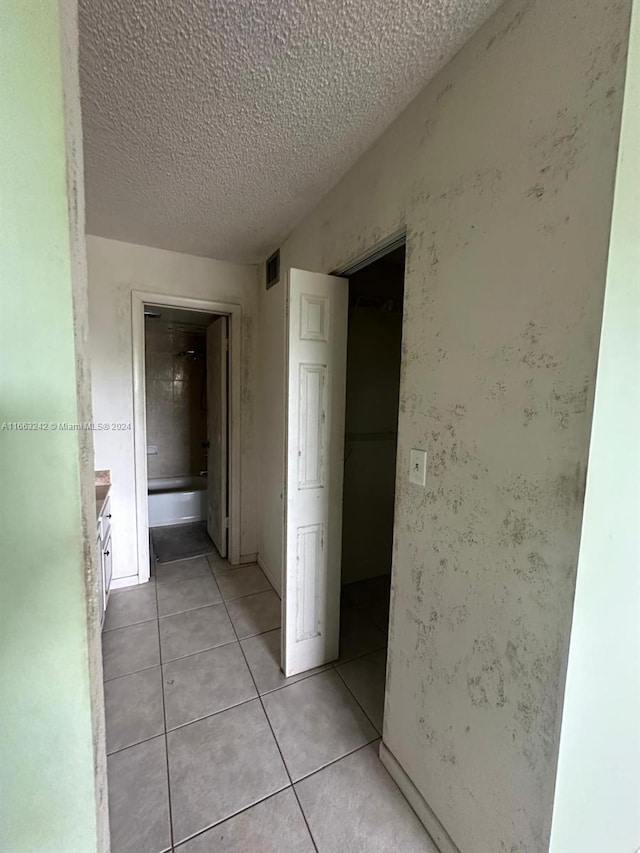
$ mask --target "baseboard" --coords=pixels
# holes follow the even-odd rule
[[[258,554],[256,559],[258,564],[265,574],[279,597],[282,597],[281,580],[281,576],[277,575],[260,554]]]
[[[431,808],[409,777],[393,754],[389,750],[382,741],[379,748],[379,756],[381,761],[398,786],[438,849],[442,853],[460,853],[459,849],[452,840]]]
[[[257,561],[257,557],[258,557],[257,553],[252,553],[254,554],[242,555],[241,554],[239,563],[240,565],[251,564],[255,564]]]

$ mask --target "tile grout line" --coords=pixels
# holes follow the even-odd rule
[[[170,833],[170,849],[174,850],[174,838],[173,815],[171,796],[171,789],[169,769],[168,735],[167,730],[166,707],[164,691],[164,678],[162,648],[160,633],[160,621],[158,605],[157,584],[156,585],[156,607],[158,611],[157,625],[158,633],[159,654],[161,683],[161,692],[163,711],[164,735],[166,764],[167,789]]]
[[[376,732],[378,732],[378,737],[382,740],[382,731],[378,731],[377,727],[352,690],[349,686],[339,670],[339,667],[346,665],[355,660],[358,660],[370,654],[374,654],[384,649],[386,655],[388,651],[388,634],[387,641],[384,646],[379,649],[375,649],[365,654],[354,657],[348,661],[344,661],[340,664],[336,661],[331,663],[331,665],[343,684]],[[361,610],[363,614],[370,623],[378,627],[369,614]],[[384,700],[383,702],[383,721],[384,719]],[[385,682],[386,680],[386,666],[385,668]],[[368,605],[360,605],[360,607],[364,607]],[[359,606],[355,605],[356,610]]]
[[[242,651],[244,660],[247,664],[252,679],[257,691],[257,696],[228,706],[212,713],[210,713],[173,727],[169,729],[166,724],[165,718],[165,728],[167,733],[179,730],[194,723],[204,720],[222,713],[233,708],[237,708],[262,696],[267,696],[280,691],[288,687],[329,671],[333,668],[337,671],[337,667],[332,663],[326,665],[326,668],[320,670],[320,672],[314,672],[308,675],[305,675],[296,681],[289,684],[284,684],[271,690],[260,693],[245,655],[242,645],[243,640],[236,639],[229,642],[209,649],[205,649],[197,652],[191,653],[180,658],[173,659],[139,670],[109,679],[104,681],[105,685],[113,681],[143,672],[147,672],[153,669],[157,668],[161,670],[161,678],[163,678],[165,665],[176,663],[197,655],[218,650],[237,643]],[[159,734],[155,734],[130,744],[108,753],[108,755],[114,755],[132,747],[148,741],[160,736]],[[265,633],[270,633],[270,631],[247,638],[242,639],[252,639],[255,637],[261,636]],[[362,707],[354,695],[353,697],[361,708]],[[365,654],[374,654],[377,650]],[[351,691],[345,683],[345,685],[351,694]],[[376,730],[375,725],[369,720]],[[356,660],[361,658],[355,658],[351,660]],[[274,631],[279,629],[270,629]],[[362,709],[366,716],[366,712]],[[334,759],[336,761],[341,759]]]
[[[178,847],[200,836],[229,820],[259,804],[290,788],[294,791],[294,795],[297,799],[291,778],[281,753],[278,743],[263,705],[254,677],[243,650],[240,639],[230,615],[224,598],[221,603],[223,604],[236,639],[230,643],[223,645],[232,645],[234,641],[237,643],[248,671],[256,692],[256,696],[237,704],[221,710],[200,719],[202,720],[241,706],[257,699],[259,700],[264,714],[275,742],[279,753],[286,773],[289,780],[289,785],[281,789],[270,794],[266,797],[262,798],[240,810],[229,815],[222,820],[205,827],[198,832],[178,842]],[[307,824],[308,830],[316,851],[318,853],[316,846]],[[306,825],[306,819],[298,800],[298,804]],[[190,722],[178,728],[190,725],[194,722],[199,722],[200,720]],[[215,576],[210,566],[210,570],[215,580]],[[181,661],[182,658],[176,659]],[[265,634],[269,632],[261,632]],[[175,843],[171,845],[175,847]],[[168,765],[168,758],[167,760],[167,767]]]
[[[254,685],[263,713],[268,725],[289,781],[291,789],[298,805],[315,851],[319,853],[317,845],[314,838],[305,813],[301,804],[290,773],[281,750],[277,737],[265,708],[264,703],[242,645],[238,634],[232,620],[225,602],[225,607],[227,610],[227,614],[237,638],[240,649],[246,666]],[[278,629],[282,630],[281,624]]]
[[[193,834],[178,842],[175,848],[176,851],[180,850],[184,845],[212,830],[220,827],[226,822],[235,818],[256,806],[264,803],[289,789],[290,785],[285,787],[268,795],[233,813],[219,821],[207,826],[203,829]]]
[[[365,709],[360,702],[355,694],[351,689],[342,676],[337,667],[334,667],[334,671],[357,705],[380,738],[382,734],[377,727]]]
[[[180,845],[196,837],[260,803],[291,787],[306,825],[315,850],[318,850],[306,817],[295,788],[295,784],[309,778],[354,753],[366,748],[381,738],[381,734],[338,670],[338,666],[343,666],[356,660],[382,650],[386,646],[363,653],[341,663],[337,661],[330,662],[327,668],[318,673],[305,676],[292,684],[300,682],[333,669],[337,674],[358,707],[372,726],[377,735],[372,740],[363,745],[340,756],[299,779],[294,783],[285,761],[278,741],[264,706],[263,697],[259,690],[248,661],[240,638],[230,615],[226,599],[222,598],[217,604],[223,604],[236,639],[230,643],[225,643],[210,649],[205,649],[165,662],[162,657],[160,634],[160,618],[167,618],[159,616],[158,599],[158,583],[155,584],[156,611],[158,615],[153,619],[131,624],[138,625],[155,620],[158,633],[159,651],[160,662],[158,666],[160,670],[163,708],[164,729],[163,733],[165,740],[165,750],[167,765],[168,800],[171,840],[171,849],[174,849],[176,843],[174,839],[173,820],[171,801],[171,792],[169,772],[168,739],[168,734],[166,716],[166,707],[164,693],[164,677],[163,667],[165,663],[172,663],[208,651],[213,651],[218,648],[237,642],[248,670],[256,692],[256,697],[229,707],[176,727],[172,731],[180,729],[199,721],[245,704],[257,698],[260,703],[289,780],[289,785],[248,806],[199,832],[189,838],[184,839],[177,844]],[[155,668],[155,666],[145,667],[139,670],[109,679],[105,679],[105,683],[134,674]],[[152,738],[148,738],[115,751],[108,755],[113,755],[159,736],[155,734]],[[262,592],[274,591],[270,584],[269,589],[254,593],[250,593],[227,600],[231,602]],[[242,639],[248,640],[276,630],[281,630],[281,626],[275,629],[270,629]],[[292,685],[284,684],[264,693],[264,695],[269,695]],[[176,614],[167,614],[167,616],[178,615],[196,610],[211,605],[204,605],[184,611],[180,611]],[[207,561],[209,570],[219,590],[217,579],[209,562]],[[368,621],[377,626],[373,619],[367,613]],[[167,583],[178,583],[182,580],[191,580],[189,578]],[[124,625],[119,628],[132,627],[128,625]],[[108,631],[120,630],[118,628],[113,628]]]
[[[174,663],[188,658],[224,647],[239,641],[235,639],[228,642],[222,643],[216,646],[210,647],[186,654],[176,658],[172,658],[163,662],[163,666],[165,664]],[[111,682],[112,681],[152,669],[160,664],[152,664],[154,665],[147,666],[109,678],[103,678],[103,683]],[[281,630],[277,628],[272,628],[265,631],[242,638],[239,642],[241,643],[247,640],[251,640],[276,630]],[[280,690],[289,685],[288,684],[284,684],[269,690],[265,691],[260,695],[267,695],[273,692]],[[379,650],[379,649],[372,652],[367,652],[362,655],[359,655],[344,662],[345,663],[350,663],[355,660]],[[301,681],[320,673],[314,673],[304,676],[297,680]],[[321,666],[329,668],[334,667],[334,662]],[[146,620],[149,622],[154,621],[159,624],[159,619],[152,620]],[[146,623],[133,623],[136,624],[148,624]],[[188,613],[193,611],[184,611]],[[122,626],[126,628],[130,626]],[[328,670],[320,670],[324,672]]]
[[[256,700],[260,700],[261,706],[275,742],[283,764],[286,773],[289,780],[289,784],[283,788],[270,794],[266,797],[262,798],[240,810],[229,815],[222,820],[212,824],[206,827],[194,834],[178,842],[178,847],[186,843],[213,829],[218,826],[257,805],[264,802],[289,788],[293,788],[293,784],[289,773],[281,753],[278,743],[263,705],[254,677],[243,650],[240,639],[230,615],[225,602],[223,601],[227,615],[236,639],[230,643],[224,645],[230,645],[234,642],[237,643],[248,671],[256,692],[256,696],[237,704],[224,709],[200,719],[205,719],[216,715]],[[309,831],[316,853],[318,852],[309,829]],[[306,818],[298,801],[299,806],[306,824]],[[195,723],[200,721],[191,721]],[[192,724],[188,723],[185,726]]]
[[[220,601],[203,604],[197,606],[167,614],[160,615],[158,608],[158,616],[154,618],[146,619],[124,625],[108,628],[103,627],[102,632],[104,634],[153,621],[157,619],[178,615],[195,610],[229,601],[234,601],[254,595],[258,595],[265,592],[275,591],[271,585],[267,589],[241,594],[228,599],[224,598],[217,582],[216,576],[209,566],[210,577],[213,577],[221,597]],[[190,578],[182,578],[171,581],[160,581],[154,580],[154,584],[156,593],[156,607],[158,604],[158,586],[172,586],[185,581],[193,580],[197,580],[202,577],[208,577],[209,575],[203,574]],[[130,588],[116,591],[117,592],[125,593],[145,588],[138,586]],[[252,565],[232,567],[234,569],[241,569],[247,567],[254,567]]]

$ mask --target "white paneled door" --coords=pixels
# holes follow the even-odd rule
[[[207,327],[207,431],[209,444],[207,466],[208,475],[207,480],[207,531],[222,557],[227,557],[228,511],[228,317],[220,316]]]
[[[285,565],[283,591],[283,621],[282,666],[286,675],[290,676],[334,660],[338,655],[339,627],[340,578],[347,330],[348,310],[348,281],[344,278],[291,269],[288,276],[288,398],[286,446]]]

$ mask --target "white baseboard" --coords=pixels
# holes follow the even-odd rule
[[[379,748],[379,756],[381,761],[394,780],[435,844],[441,853],[461,853],[427,802],[418,790],[393,754],[389,750],[382,741]]]
[[[258,561],[258,557],[257,553],[252,553],[254,554],[242,555],[240,557],[240,565],[249,564],[254,564]]]
[[[258,564],[265,574],[276,592],[280,598],[282,597],[281,576],[275,572],[273,570],[260,554],[258,554],[256,559]]]

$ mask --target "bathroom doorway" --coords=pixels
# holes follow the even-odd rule
[[[212,554],[228,558],[231,563],[239,563],[239,437],[235,428],[239,406],[239,360],[240,306],[189,299],[159,297],[151,294],[133,293],[134,421],[139,583],[149,579],[156,564]]]
[[[218,552],[222,558],[227,555],[228,496],[227,492],[228,400],[228,343],[227,316],[145,304],[145,371],[146,445],[148,466],[149,518],[151,559],[163,563]]]

